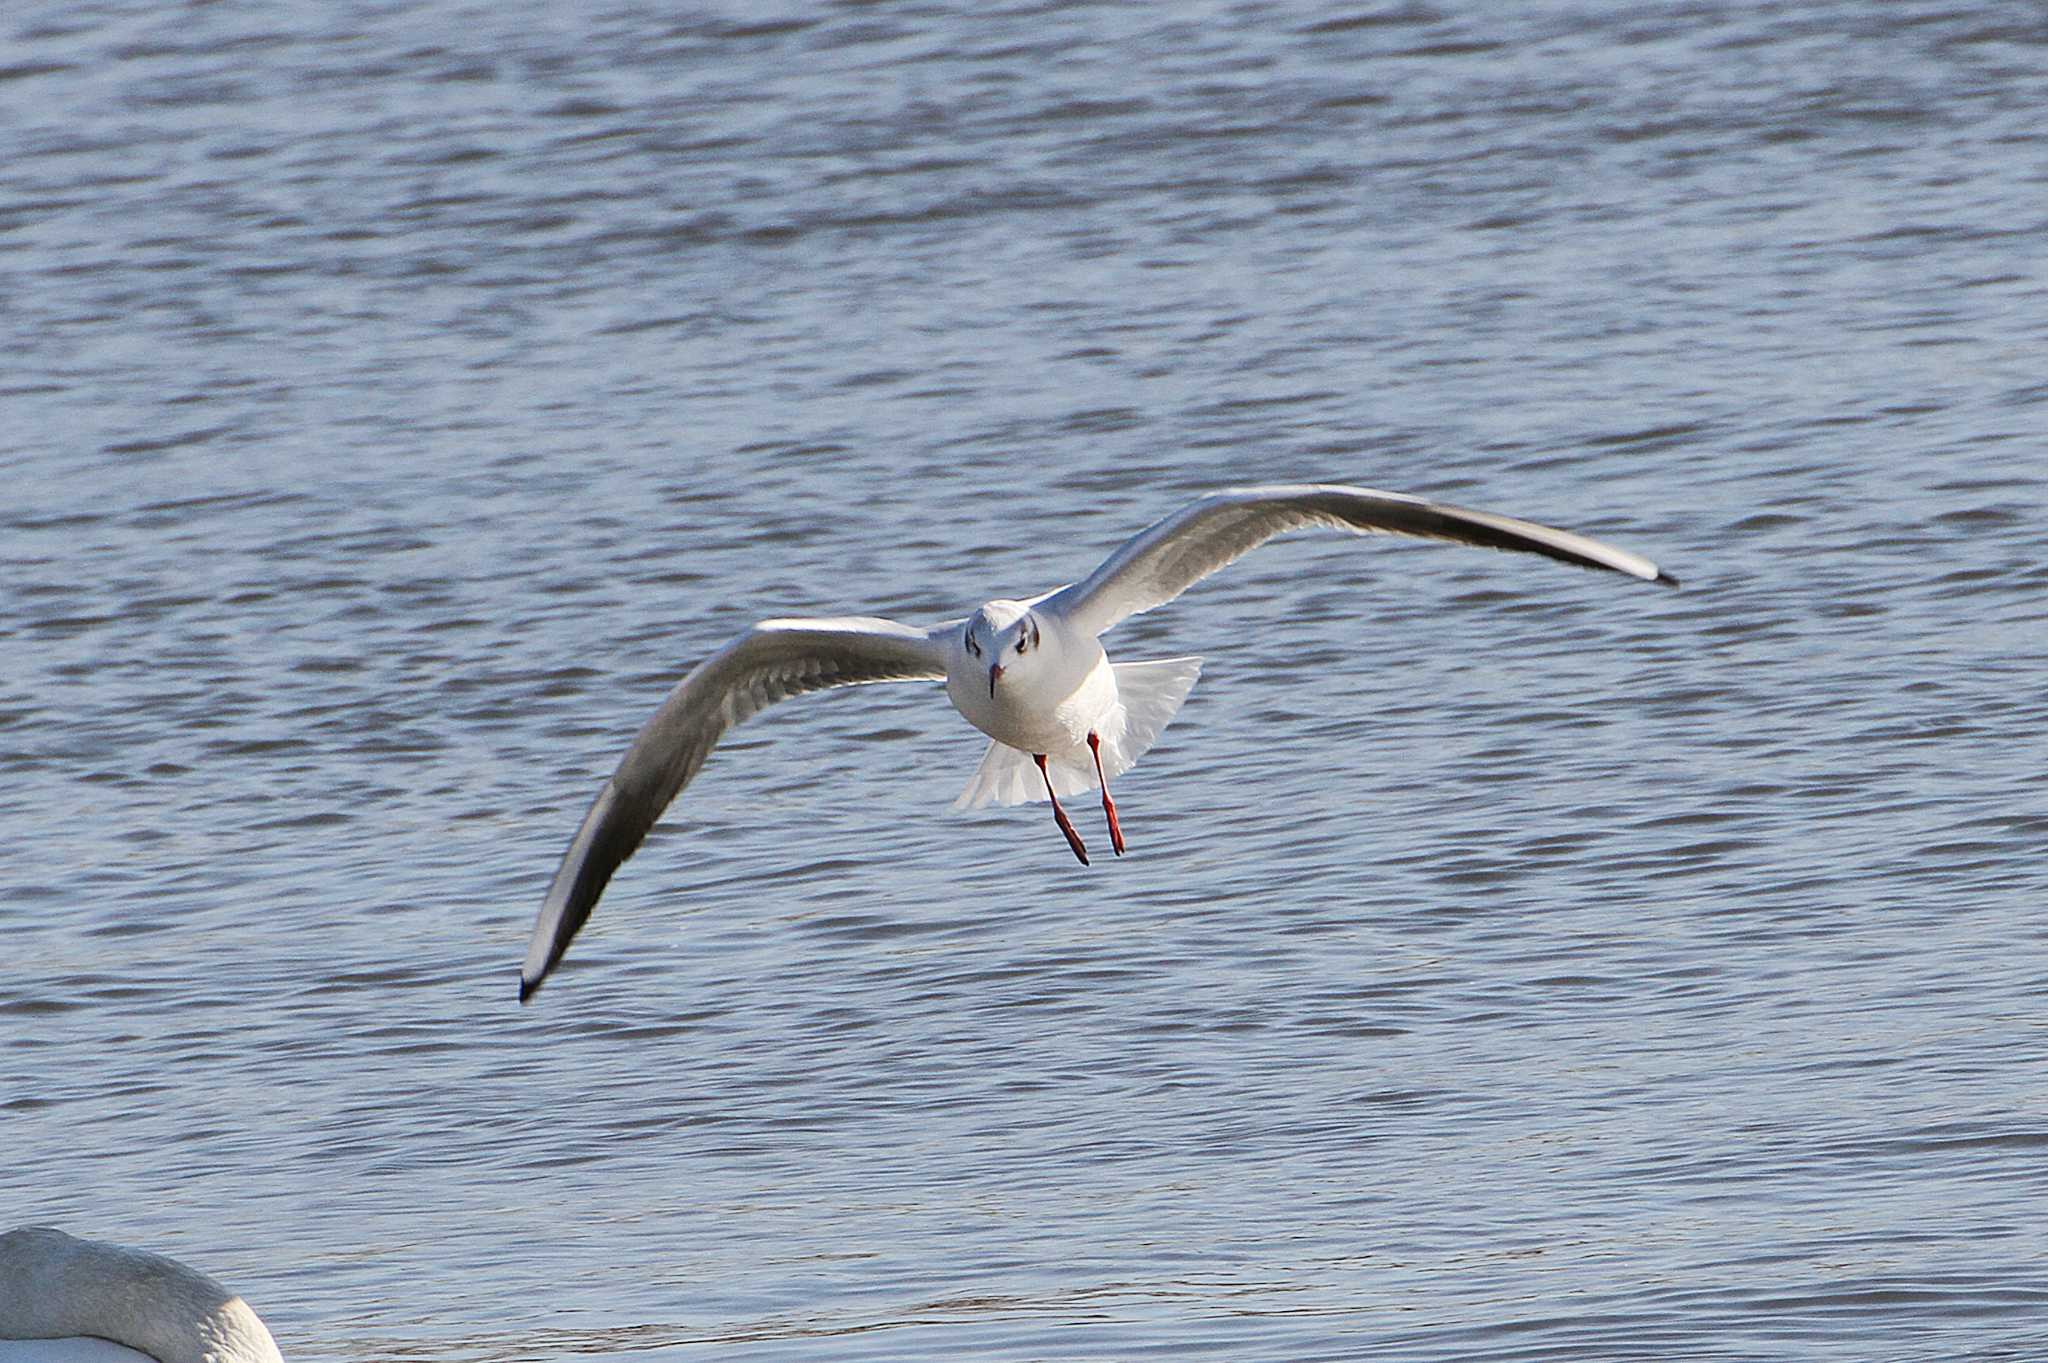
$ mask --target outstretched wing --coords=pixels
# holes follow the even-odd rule
[[[527,1000],[559,961],[617,868],[634,852],[661,813],[694,776],[726,731],[779,700],[819,690],[887,681],[943,678],[945,671],[944,625],[931,632],[876,618],[768,620],[747,630],[689,673],[648,720],[596,798],[564,856],[539,913],[521,974],[520,999]]]
[[[1060,614],[1090,634],[1100,634],[1129,616],[1167,603],[1198,582],[1281,532],[1324,525],[1361,534],[1376,533],[1425,538],[1539,554],[1581,566],[1606,569],[1673,586],[1678,583],[1646,558],[1573,533],[1493,513],[1470,510],[1395,493],[1333,485],[1278,485],[1225,490],[1200,500],[1132,537],[1085,579],[1047,596],[1042,609]]]

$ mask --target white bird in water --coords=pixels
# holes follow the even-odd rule
[[[944,680],[952,705],[991,741],[955,809],[1046,799],[1073,854],[1086,865],[1089,854],[1059,798],[1099,789],[1111,847],[1121,856],[1126,845],[1108,782],[1131,768],[1176,714],[1200,671],[1199,657],[1112,664],[1098,638],[1128,616],[1158,607],[1277,534],[1307,526],[1418,537],[1535,554],[1674,586],[1677,582],[1647,559],[1590,538],[1519,519],[1359,487],[1288,485],[1229,489],[1204,498],[1131,538],[1083,580],[1028,599],[988,601],[967,617],[924,628],[878,618],[770,619],[753,626],[689,672],[645,725],[599,793],[563,857],[539,913],[521,975],[520,998],[526,1001],[555,967],[612,876],[729,729],[779,700],[824,689],[889,681]]]
[[[271,1333],[245,1301],[208,1276],[165,1256],[76,1238],[49,1227],[27,1227],[0,1234],[0,1363],[283,1363]]]

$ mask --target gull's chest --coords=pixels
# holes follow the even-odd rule
[[[952,703],[969,722],[996,741],[1029,753],[1066,753],[1084,745],[1088,731],[1101,728],[1106,718],[1119,707],[1114,673],[1106,659],[1098,653],[1091,666],[1059,674],[1001,678],[991,696],[986,669],[949,671],[947,690]]]

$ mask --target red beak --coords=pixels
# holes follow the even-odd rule
[[[1001,664],[991,664],[989,676],[991,699],[995,697],[996,684],[1004,669]]]

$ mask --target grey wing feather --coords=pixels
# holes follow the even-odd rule
[[[618,866],[633,853],[665,808],[694,777],[725,732],[778,701],[818,690],[888,681],[943,678],[946,652],[938,633],[875,618],[764,621],[740,635],[685,676],[645,725],[593,802],[561,862],[536,921],[521,976],[520,998],[527,999],[561,958]]]
[[[1044,606],[1097,635],[1128,617],[1171,601],[1189,587],[1280,533],[1314,526],[1439,540],[1539,554],[1582,566],[1616,571],[1641,579],[1676,586],[1676,581],[1646,558],[1581,535],[1493,513],[1470,510],[1400,494],[1333,485],[1282,485],[1230,489],[1202,499],[1132,537],[1086,578],[1047,596]]]

